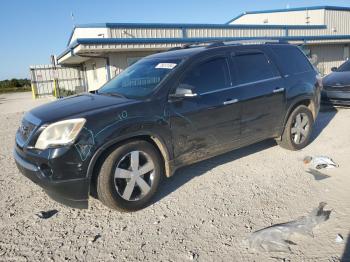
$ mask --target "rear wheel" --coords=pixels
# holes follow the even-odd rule
[[[101,167],[97,182],[97,192],[99,200],[108,207],[122,211],[134,211],[142,208],[148,205],[151,199],[157,190],[162,173],[162,163],[160,155],[153,145],[145,141],[133,141],[120,146],[108,155]]]
[[[285,126],[281,139],[276,142],[282,147],[291,150],[299,150],[307,146],[310,141],[312,131],[314,123],[313,115],[309,108],[304,105],[299,105],[301,106],[296,107],[290,115]]]

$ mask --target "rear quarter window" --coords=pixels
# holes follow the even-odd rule
[[[284,74],[289,74],[287,75],[295,74],[312,71],[314,70],[312,66],[306,57],[299,48],[298,48],[294,46],[273,46],[272,50],[276,56],[280,69],[282,70]]]

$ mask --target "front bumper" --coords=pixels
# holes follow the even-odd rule
[[[322,93],[322,103],[325,103],[339,105],[350,105],[350,91],[333,91],[323,90]]]
[[[54,180],[46,175],[41,169],[40,167],[28,161],[18,153],[15,148],[14,154],[14,158],[17,166],[21,173],[32,181],[36,184],[43,188],[48,195],[54,200],[65,205],[75,208],[88,208],[88,198],[89,178],[82,178],[59,180]]]

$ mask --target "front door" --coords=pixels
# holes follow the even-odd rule
[[[232,95],[231,79],[226,56],[218,56],[205,59],[193,66],[185,75],[180,82],[181,86],[189,86],[196,95],[193,97],[187,97],[182,99],[169,102],[169,109],[171,125],[173,136],[174,154],[179,164],[183,164],[190,163],[196,160],[210,156],[227,145],[227,143],[235,139],[239,134],[239,108]]]

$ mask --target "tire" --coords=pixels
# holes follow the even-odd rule
[[[300,105],[295,108],[290,115],[287,121],[280,140],[276,140],[279,145],[284,148],[290,150],[299,150],[305,147],[309,144],[313,128],[314,122],[312,113],[309,108],[304,105]],[[304,128],[303,127],[304,123],[306,123],[302,121],[308,121]],[[305,131],[301,131],[302,128]]]
[[[97,180],[97,195],[99,200],[105,205],[110,208],[125,212],[138,210],[147,206],[157,190],[160,182],[163,171],[163,162],[159,153],[155,147],[146,141],[137,140],[126,143],[119,146],[106,157],[101,167]],[[150,170],[144,174],[140,174]]]

